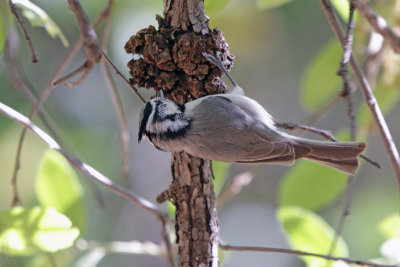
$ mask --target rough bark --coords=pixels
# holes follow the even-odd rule
[[[125,47],[126,52],[142,56],[132,60],[128,64],[132,77],[131,82],[142,87],[153,88],[157,91],[164,90],[165,97],[182,104],[194,99],[207,95],[226,92],[226,87],[220,78],[222,74],[218,68],[211,64],[203,57],[202,52],[214,54],[216,50],[221,52],[222,58],[225,62],[232,63],[233,57],[230,53],[222,33],[217,28],[212,31],[208,28],[208,19],[205,13],[203,0],[165,0],[164,18],[158,17],[159,30],[152,26],[142,30],[130,38]],[[172,153],[171,168],[173,180],[168,190],[159,195],[157,201],[162,202],[170,199],[176,207],[176,232],[179,255],[179,266],[218,266],[218,260],[219,232],[214,190],[212,180],[211,161],[193,157],[184,152]],[[230,68],[231,64],[225,67]]]

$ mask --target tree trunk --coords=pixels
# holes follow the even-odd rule
[[[179,255],[179,266],[218,266],[219,229],[215,201],[216,200],[213,183],[211,181],[212,174],[211,165],[211,161],[198,158],[191,156],[184,152],[172,153],[171,166],[173,181],[169,191],[170,195],[176,207],[176,233]],[[206,34],[209,32],[206,22],[206,16],[202,0],[165,0],[164,17],[167,27],[176,28],[187,30],[191,28],[198,33]]]
[[[229,64],[225,67],[229,69],[233,58],[231,54],[221,31],[217,29],[211,31],[208,27],[208,19],[205,13],[203,0],[165,0],[164,18],[158,17],[159,29],[151,26],[141,30],[128,41],[125,46],[126,52],[136,55],[128,64],[132,77],[131,82],[141,87],[153,88],[157,91],[163,90],[165,97],[181,104],[206,95],[226,92],[226,87],[220,78],[223,72],[209,62],[201,53],[206,52],[214,54],[219,51],[224,62]],[[192,157],[184,152],[172,153],[171,169],[173,180],[168,190],[158,196],[157,201],[162,202],[170,199],[176,205],[176,233],[179,252],[179,266],[217,266],[218,262],[219,230],[216,210],[214,190],[212,180],[211,161]]]
[[[210,180],[211,174],[211,161],[193,157],[184,152],[173,153],[171,165],[173,181],[168,193],[173,200],[176,207],[176,232],[179,255],[179,266],[217,266],[218,260],[218,248],[219,242],[218,229],[218,225],[213,184]]]

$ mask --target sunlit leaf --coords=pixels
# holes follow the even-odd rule
[[[278,209],[277,216],[279,221],[285,230],[288,242],[293,249],[322,254],[326,254],[329,252],[334,236],[334,230],[326,223],[324,219],[311,211],[299,207],[291,206],[286,206]],[[336,245],[332,251],[332,256],[343,257],[348,257],[348,249],[344,240],[340,236],[337,241]],[[326,265],[326,260],[314,257],[306,257],[302,256],[301,259],[309,266],[317,267],[318,266],[333,266],[333,261]]]
[[[222,10],[229,2],[229,0],[208,0],[204,1],[204,6],[207,13],[217,12]]]
[[[297,205],[312,210],[316,210],[330,203],[340,194],[345,190],[347,182],[347,175],[341,172],[326,166],[304,160],[304,161],[299,162],[286,173],[280,187],[279,200],[280,205]]]
[[[257,6],[258,8],[263,10],[268,9],[276,8],[286,4],[290,2],[292,2],[292,0],[257,0]]]
[[[332,5],[334,6],[338,13],[342,18],[343,20],[347,22],[348,21],[349,13],[349,1],[347,0],[331,0]]]
[[[347,175],[341,172],[326,166],[308,161],[300,161],[287,172],[282,181],[279,194],[279,200],[281,205],[294,205],[313,210],[316,210],[330,203],[340,195],[345,190],[347,183]],[[350,135],[348,130],[340,130],[335,133],[335,137],[342,141],[349,141]]]
[[[79,228],[82,231],[86,221],[86,216],[83,199],[83,190],[76,174],[64,157],[54,150],[47,150],[43,157],[39,167],[38,173],[35,186],[36,192],[39,202],[42,206],[55,208],[59,212],[64,214],[72,221],[74,226]]]
[[[71,222],[65,215],[58,213],[55,209],[51,208],[34,207],[27,209],[20,207],[16,207],[9,211],[0,212],[0,252],[15,255],[29,255],[39,250],[47,252],[53,252],[70,247],[79,235],[79,230],[73,226]]]
[[[214,176],[214,181],[213,179],[214,186],[214,190],[216,195],[218,196],[220,193],[223,185],[228,175],[228,171],[231,164],[223,162],[217,161],[212,161],[212,168]]]
[[[55,22],[48,16],[46,12],[36,5],[28,0],[13,0],[13,2],[16,6],[22,10],[22,14],[29,20],[32,26],[37,27],[44,27],[49,35],[53,38],[58,37],[64,46],[64,47],[68,47],[69,43],[67,39],[64,35],[61,30]]]
[[[382,220],[379,224],[379,229],[381,233],[386,237],[384,238],[396,238],[400,239],[400,216],[398,213],[394,213],[387,217]]]
[[[339,93],[341,85],[341,79],[336,74],[338,70],[341,57],[342,49],[337,40],[332,40],[323,47],[317,54],[307,65],[301,81],[301,101],[304,108],[309,111],[313,110],[317,108],[335,95]]]

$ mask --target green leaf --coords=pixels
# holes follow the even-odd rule
[[[231,165],[232,164],[223,162],[217,161],[212,161],[212,168],[214,176],[214,181],[213,179],[214,186],[214,190],[217,197],[220,193],[223,185],[228,175],[228,170]]]
[[[342,49],[338,41],[334,39],[325,45],[311,61],[307,65],[301,81],[301,101],[304,108],[309,111],[314,110],[334,96],[339,93],[340,87],[342,83],[340,77],[336,75],[339,65],[341,59]]]
[[[207,14],[208,13],[216,12],[220,11],[228,4],[229,0],[206,0],[205,2],[204,0],[204,6]]]
[[[170,201],[168,201],[167,204],[167,213],[169,216],[174,218],[176,214],[176,208],[174,204]]]
[[[44,155],[39,166],[35,187],[37,196],[40,204],[45,207],[53,207],[59,212],[64,214],[72,221],[74,226],[79,228],[82,231],[85,225],[86,220],[86,216],[83,199],[83,190],[76,174],[65,158],[56,151],[52,150],[47,150]]]
[[[280,205],[296,205],[313,210],[317,210],[332,202],[337,196],[345,190],[347,182],[347,175],[332,168],[309,161],[300,161],[286,173],[280,187],[279,200]]]
[[[290,2],[292,2],[292,0],[257,0],[256,4],[259,9],[263,10],[275,8],[279,7],[286,4]]]
[[[5,18],[1,16],[0,17],[0,52],[1,54],[5,43],[6,34],[6,30],[4,24],[3,26],[4,22],[3,20],[5,19]],[[1,7],[5,6],[5,4],[0,4]]]
[[[61,30],[55,22],[48,16],[46,12],[36,5],[28,0],[13,0],[13,2],[16,6],[22,10],[22,14],[28,19],[33,27],[44,27],[49,35],[53,38],[58,37],[64,46],[64,47],[68,47],[69,43],[67,39],[64,35]]]
[[[39,250],[47,252],[53,252],[70,247],[79,235],[79,230],[73,226],[71,222],[65,215],[58,213],[55,209],[49,208],[35,207],[27,209],[20,207],[16,207],[9,211],[0,212],[0,251],[12,255],[31,255]]]
[[[331,0],[331,2],[334,7],[340,16],[341,16],[343,20],[347,22],[349,17],[349,1],[347,0]]]
[[[324,254],[328,253],[334,237],[334,230],[326,223],[324,219],[311,211],[299,207],[291,206],[278,208],[277,215],[278,219],[284,228],[285,230],[288,242],[293,249],[309,252]],[[332,255],[338,257],[348,257],[348,249],[344,240],[340,236],[332,252]],[[332,262],[327,263],[324,259],[313,257],[309,257],[301,256],[300,258],[309,266],[315,267],[320,266],[333,266]]]
[[[387,217],[382,220],[379,224],[379,229],[383,236],[388,239],[391,238],[396,238],[400,239],[400,216],[398,213],[394,213]]]

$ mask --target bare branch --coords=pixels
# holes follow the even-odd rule
[[[85,65],[85,68],[84,68],[82,73],[80,77],[74,82],[69,82],[65,83],[65,86],[68,88],[73,88],[81,84],[86,78],[88,76],[94,65],[93,62],[89,61],[86,61],[84,65]]]
[[[112,192],[141,207],[155,215],[161,220],[164,220],[170,222],[174,222],[166,214],[157,209],[153,203],[120,186],[115,184],[108,178],[89,165],[83,162],[76,157],[65,152],[54,139],[36,125],[31,122],[31,120],[15,110],[0,102],[0,112],[10,118],[27,128],[41,139],[49,148],[57,151],[65,157],[70,163],[73,166],[78,170],[90,177]]]
[[[340,216],[339,220],[335,228],[335,232],[328,254],[332,255],[343,229],[345,221],[347,217],[350,213],[350,207],[352,202],[353,192],[356,182],[358,176],[348,176],[346,189],[344,205],[342,213]]]
[[[355,6],[353,1],[349,0],[349,18],[347,26],[347,31],[345,39],[345,44],[343,47],[343,54],[339,69],[337,74],[342,77],[343,81],[343,89],[342,96],[346,98],[348,106],[348,115],[350,119],[350,126],[351,140],[354,141],[356,137],[356,133],[357,129],[356,121],[354,109],[354,103],[352,97],[352,92],[350,87],[348,71],[348,65],[352,53],[353,39],[353,34],[355,26],[354,16]],[[347,183],[345,199],[345,204],[344,208],[337,225],[335,228],[335,233],[330,246],[329,250],[328,255],[332,255],[333,253],[340,235],[341,235],[346,218],[350,211],[350,207],[352,200],[352,193],[355,185],[355,181],[357,176],[348,176]]]
[[[90,67],[88,65],[92,66],[94,65],[89,63],[91,62],[87,60],[81,66],[74,70],[62,77],[53,82],[53,86],[57,86],[61,83],[66,81],[67,80],[71,78],[77,74],[84,71]],[[67,86],[67,82],[65,85]]]
[[[350,119],[350,126],[351,140],[354,141],[356,136],[356,132],[357,128],[354,107],[354,103],[352,97],[352,93],[350,87],[347,65],[350,59],[352,53],[353,35],[355,25],[354,18],[354,13],[355,7],[352,0],[350,0],[349,5],[349,19],[347,27],[347,31],[345,39],[345,43],[343,47],[343,54],[339,70],[338,70],[337,74],[342,77],[343,81],[343,91],[341,95],[343,97],[347,100],[348,106],[348,115]]]
[[[364,96],[376,123],[380,132],[381,137],[385,145],[387,151],[391,160],[392,166],[398,182],[399,188],[400,190],[400,157],[397,149],[387,124],[385,120],[375,97],[370,86],[357,61],[353,55],[351,55],[350,62],[355,74],[355,76],[357,79],[363,92]],[[343,47],[344,43],[344,37],[337,17],[329,0],[320,0],[325,13],[332,28]]]
[[[165,220],[162,220],[162,226],[161,224],[162,230],[162,238],[166,248],[166,251],[167,257],[170,267],[174,267],[175,266],[174,261],[172,250],[172,248],[168,234],[168,232],[167,225]]]
[[[400,53],[400,37],[389,27],[388,27],[387,23],[384,18],[378,15],[371,7],[366,4],[361,0],[352,0],[353,3],[358,12],[368,21],[375,31],[382,35],[385,40],[389,43],[392,48],[396,53]]]
[[[37,63],[38,61],[38,59],[35,52],[30,36],[23,24],[23,23],[16,9],[15,4],[11,1],[13,0],[8,0],[9,5],[11,12],[14,16],[20,27],[23,33],[26,40],[31,51],[32,59],[32,63]]]
[[[220,246],[221,249],[232,251],[242,251],[263,252],[267,252],[287,254],[293,255],[304,256],[311,256],[316,257],[323,258],[327,260],[342,261],[346,263],[359,265],[363,266],[378,267],[399,267],[399,265],[388,265],[378,264],[347,258],[341,257],[337,257],[326,255],[320,254],[301,251],[281,248],[262,247],[244,246],[221,245]]]
[[[165,256],[165,251],[163,247],[154,243],[149,241],[141,242],[135,240],[126,242],[122,241],[103,242],[99,241],[88,241],[83,239],[79,239],[76,243],[76,248],[82,251],[89,250],[103,249],[105,252],[110,253],[136,254],[145,255],[156,256],[158,257]]]
[[[78,81],[66,83],[65,86],[69,88],[75,87],[79,85],[83,82],[90,72],[93,67],[94,63],[96,63],[100,60],[101,56],[101,50],[98,44],[98,38],[94,29],[90,21],[83,8],[78,0],[68,0],[69,7],[76,17],[79,25],[81,37],[83,44],[83,49],[86,56],[87,60],[82,66],[56,81],[54,84],[55,85],[70,78],[78,73],[83,72]],[[109,14],[112,3],[109,3],[96,22],[100,22],[100,18],[104,17]]]
[[[90,21],[83,8],[78,0],[68,0],[69,7],[76,17],[80,28],[80,32],[83,40],[83,46],[85,54],[88,60],[93,63],[99,61],[101,56],[100,49],[98,43],[98,39],[95,31]]]
[[[131,153],[130,138],[126,117],[124,112],[123,107],[118,91],[117,87],[111,74],[106,64],[106,62],[103,57],[100,66],[111,98],[117,115],[120,132],[120,138],[122,145],[123,154],[122,156],[123,164],[122,162],[123,168],[122,175],[126,178],[129,176],[130,170]],[[104,15],[106,20],[104,27],[102,36],[101,41],[101,45],[103,50],[107,50],[108,43],[110,32],[110,17],[112,5],[109,5],[109,12]],[[109,4],[113,2],[115,1],[111,0]]]
[[[114,70],[118,76],[120,76],[123,80],[129,87],[132,91],[138,98],[143,105],[144,103],[145,105],[146,101],[139,93],[137,88],[131,84],[117,68],[108,57],[106,53],[103,50],[103,56],[105,59],[110,65]]]
[[[221,193],[218,197],[216,202],[217,210],[221,209],[231,198],[240,193],[243,188],[247,186],[251,183],[253,179],[255,174],[260,170],[262,165],[254,165],[249,168],[249,170],[239,174],[234,177],[231,185],[223,191]]]

